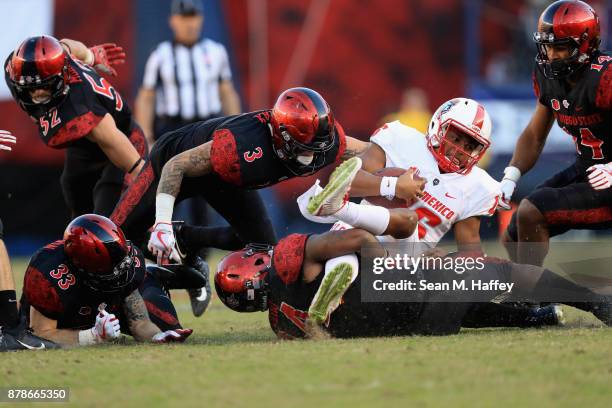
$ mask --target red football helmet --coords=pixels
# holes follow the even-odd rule
[[[223,258],[218,264],[214,279],[216,292],[223,303],[232,310],[239,312],[248,312],[265,311],[268,307],[268,298],[266,277],[271,266],[271,255],[273,247],[268,245],[257,245],[251,244],[244,249],[231,253]]]
[[[126,239],[122,231],[108,218],[94,214],[87,214],[75,218],[67,227],[64,233],[64,249],[72,265],[79,271],[84,282],[94,290],[105,292],[115,292],[128,285],[133,279],[135,274],[136,254],[132,245]]]
[[[69,89],[68,82],[69,78],[68,71],[68,55],[58,40],[50,36],[36,36],[27,39],[21,43],[13,53],[12,57],[7,67],[13,95],[19,103],[29,108],[41,106],[43,111],[59,105],[65,98]],[[45,101],[35,101],[32,97],[31,92],[38,89],[45,89],[51,92],[50,98]]]
[[[533,34],[538,50],[536,61],[541,68],[546,78],[553,79],[562,79],[574,73],[589,63],[593,55],[598,49],[600,42],[600,19],[593,9],[585,2],[574,0],[559,0],[547,7],[541,15],[538,24],[538,31]],[[546,47],[551,45],[565,45],[569,47],[570,56],[561,60],[552,61],[548,59]]]
[[[325,153],[332,149],[336,137],[335,122],[330,107],[320,94],[309,88],[300,87],[286,90],[278,98],[272,110],[271,121],[273,129],[273,142],[277,155],[284,160],[291,170],[300,175],[318,170],[325,162]]]
[[[428,148],[437,161],[440,169],[445,172],[451,173],[468,174],[484,155],[491,143],[492,123],[489,115],[484,106],[471,99],[465,98],[454,98],[442,104],[433,115],[426,135]],[[470,143],[465,143],[466,139]]]

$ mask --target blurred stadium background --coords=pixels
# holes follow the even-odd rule
[[[498,179],[510,156],[517,136],[528,121],[535,102],[532,91],[531,72],[535,50],[531,38],[539,13],[552,1],[540,0],[313,0],[304,2],[289,0],[204,0],[205,18],[203,35],[223,43],[229,51],[235,81],[245,111],[270,107],[280,90],[301,84],[322,92],[349,135],[365,139],[384,121],[396,118],[416,127],[422,126],[434,109],[444,100],[461,95],[478,99],[485,103],[494,120],[494,143],[487,161],[488,171]],[[0,54],[5,58],[25,37],[46,34],[83,41],[87,45],[114,42],[124,47],[128,55],[126,63],[111,82],[132,105],[141,81],[146,58],[156,44],[171,37],[167,22],[171,0],[108,0],[101,2],[74,0],[0,0]],[[0,128],[12,131],[19,139],[13,153],[0,155],[0,214],[5,224],[6,241],[12,256],[28,256],[40,245],[59,236],[69,219],[59,186],[63,152],[47,148],[38,138],[35,127],[12,100],[4,81],[0,81]],[[300,220],[292,200],[312,179],[290,181],[263,192],[279,234],[314,228]],[[522,180],[516,199],[520,199],[538,183],[570,162],[575,152],[571,138],[556,127],[535,170]],[[610,33],[612,6],[609,1],[591,1],[602,19],[604,44]],[[492,239],[500,229],[496,217],[484,224],[483,234]]]

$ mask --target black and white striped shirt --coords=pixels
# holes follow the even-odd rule
[[[160,43],[150,56],[146,64],[143,82],[143,87],[156,90],[156,116],[179,117],[183,120],[196,120],[219,114],[222,108],[219,91],[219,84],[221,80],[231,80],[232,76],[227,51],[223,45],[210,39],[205,39],[190,47],[168,41]]]

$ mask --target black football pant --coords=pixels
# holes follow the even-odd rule
[[[544,182],[526,197],[545,217],[549,232],[551,237],[558,235],[572,229],[612,229],[612,188],[601,190],[594,190],[588,182],[586,170],[587,166],[577,162]],[[518,242],[517,212],[515,212],[508,227],[507,232],[514,242]]]
[[[177,313],[170,298],[170,294],[164,290],[158,279],[147,272],[144,281],[138,289],[146,305],[150,320],[159,327],[161,331],[173,330],[182,328],[178,319]]]
[[[210,228],[211,233],[205,243],[201,240],[194,245],[186,241],[187,247],[196,247],[205,246],[223,249],[236,249],[234,237],[238,237],[242,246],[251,242],[276,244],[276,236],[263,201],[256,190],[247,190],[222,182],[213,175],[195,178],[184,177],[176,203],[190,197],[203,197],[230,225],[229,227],[215,228]],[[155,217],[155,197],[159,179],[150,162],[148,162],[131,186],[122,196],[111,216],[112,220],[121,227],[127,237],[140,246],[147,247],[147,230],[154,225]]]
[[[60,181],[65,201],[71,213],[71,218],[88,213],[94,213],[106,216],[110,215],[121,194],[124,179],[123,172],[112,164],[101,152],[94,152],[68,147],[66,151],[64,168]]]

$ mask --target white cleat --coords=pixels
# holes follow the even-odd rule
[[[362,163],[361,159],[357,157],[353,157],[339,165],[332,173],[326,186],[321,192],[312,197],[307,207],[309,213],[316,216],[326,216],[334,214],[342,208],[348,199],[348,195],[351,184],[358,171],[361,169]]]

